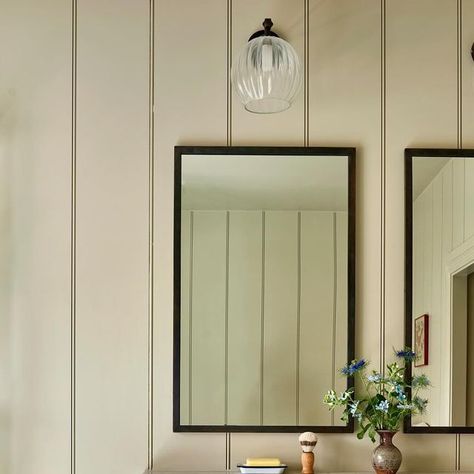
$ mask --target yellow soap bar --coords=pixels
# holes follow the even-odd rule
[[[276,466],[280,466],[281,464],[280,459],[276,458],[247,458],[246,462],[246,466],[269,466],[267,467]]]

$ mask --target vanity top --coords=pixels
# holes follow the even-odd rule
[[[152,471],[145,471],[145,474],[223,474],[238,473],[241,472],[237,470],[209,471],[201,471],[197,470],[193,471],[161,471],[156,470]],[[412,474],[474,474],[472,471],[456,471],[434,471],[423,473],[425,472],[417,472]],[[374,471],[355,471],[333,472],[327,472],[315,471],[315,474],[374,474]],[[287,474],[301,474],[301,471],[296,471],[288,470],[284,472]],[[410,474],[410,471],[399,471],[399,474]]]

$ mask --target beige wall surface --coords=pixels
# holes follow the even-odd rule
[[[277,455],[297,469],[300,452],[295,434],[180,434],[172,433],[172,312],[173,146],[178,145],[324,145],[357,147],[357,355],[368,357],[377,368],[390,360],[393,347],[403,345],[404,270],[403,149],[408,146],[474,146],[474,67],[469,52],[474,36],[474,0],[95,0],[0,0],[0,260],[0,473],[70,474],[140,473],[150,466],[158,470],[225,469],[251,455]],[[305,87],[290,110],[269,117],[245,113],[230,89],[229,68],[232,58],[267,15],[273,18],[276,30],[294,45],[305,67]],[[404,453],[403,470],[474,470],[474,435],[402,435],[397,443]],[[322,435],[316,451],[319,471],[370,470],[371,442],[359,442],[353,434]]]

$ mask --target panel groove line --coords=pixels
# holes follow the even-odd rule
[[[189,423],[192,424],[192,383],[193,379],[192,375],[193,371],[192,361],[193,341],[192,333],[193,334],[192,303],[193,299],[192,297],[193,293],[194,251],[194,211],[190,211],[190,242],[189,287],[189,296],[188,294],[189,301],[188,305],[189,309],[189,361],[188,365],[189,369],[188,377],[189,377],[188,385],[189,401],[189,407],[188,411],[189,415]]]
[[[260,329],[261,333],[260,356],[260,425],[264,425],[263,418],[263,403],[264,395],[263,397],[264,387],[264,339],[265,335],[264,328],[265,319],[264,315],[265,311],[265,255],[266,251],[265,247],[266,231],[265,221],[266,215],[265,211],[262,211],[262,259],[261,264],[262,270],[261,293],[261,327]]]
[[[297,216],[297,263],[298,267],[297,270],[297,300],[296,329],[296,405],[296,424],[299,425],[300,401],[300,359],[301,355],[300,351],[301,329],[301,211],[298,211]]]
[[[337,233],[338,231],[336,221],[336,212],[333,215],[333,247],[334,251],[333,264],[334,268],[333,283],[333,319],[332,342],[332,363],[331,386],[332,390],[336,390],[335,386],[336,382],[336,343],[337,339],[336,335],[337,325],[337,311],[338,289],[338,256]],[[334,425],[335,412],[331,409],[331,424]]]
[[[226,109],[227,113],[226,118],[226,138],[227,146],[232,146],[232,90],[231,79],[232,57],[232,0],[227,0],[226,19],[227,23],[226,28],[226,40],[227,44],[226,53],[226,64],[227,68],[226,87]],[[226,421],[227,424],[228,410],[228,379],[227,375],[228,369],[228,273],[228,258],[229,252],[228,239],[227,241],[227,267],[226,278],[227,278],[226,289],[226,368],[225,372],[226,376]],[[226,432],[225,445],[226,443],[225,464],[227,470],[231,469],[230,461],[231,457],[231,433]],[[227,240],[229,234],[227,226]]]
[[[463,94],[462,87],[462,18],[462,0],[457,0],[457,147],[462,148],[463,144],[462,133],[463,135],[462,120],[462,98]]]
[[[380,373],[385,374],[385,314],[386,304],[385,291],[386,279],[385,275],[386,251],[385,243],[386,227],[386,91],[387,87],[386,82],[386,74],[387,70],[386,59],[386,0],[381,0],[381,76],[381,141],[381,185],[380,189],[381,195],[380,218],[381,226],[380,233],[381,237],[380,258],[380,306],[380,369]]]
[[[455,175],[454,166],[454,162],[452,165],[451,184],[451,188],[453,191],[453,197],[451,203],[451,213],[452,219],[450,231],[451,235],[451,244],[449,250],[453,250],[454,248],[454,240],[455,242],[454,233],[454,227],[455,229],[454,222],[454,198],[455,182],[454,173]]]
[[[309,0],[304,0],[303,10],[304,32],[303,30],[304,38],[303,52],[304,56],[303,61],[304,72],[303,79],[304,96],[303,119],[303,136],[304,146],[309,146],[309,111],[310,107],[309,90],[309,60],[310,62],[309,52]]]
[[[230,212],[226,210],[225,250],[225,304],[224,315],[225,321],[224,325],[225,337],[225,366],[224,375],[225,391],[224,395],[225,397],[224,408],[225,412],[224,417],[225,423],[228,424],[229,396],[229,382],[228,378],[229,362],[229,241],[230,219]],[[229,433],[226,433],[228,438]]]
[[[155,10],[155,0],[149,0],[149,43],[148,47],[149,51],[148,66],[149,71],[148,82],[148,97],[149,101],[148,106],[148,138],[149,142],[148,157],[148,184],[149,188],[148,201],[148,209],[149,213],[148,218],[148,362],[148,421],[147,419],[148,441],[147,462],[149,471],[153,469],[153,460],[154,444],[153,437],[154,433],[153,426],[153,418],[154,396],[153,397],[154,379],[153,357],[154,351],[154,326],[153,322],[154,314],[154,221],[154,198],[155,194],[154,185],[154,101],[155,95],[154,91],[155,83],[155,24],[154,20]]]
[[[462,0],[457,0],[457,19],[456,17],[457,25],[457,77],[457,148],[462,148],[463,144],[462,133],[463,132],[462,125],[462,95],[463,97],[462,88],[462,51]],[[455,470],[461,470],[461,435],[456,433],[456,447],[455,466]],[[466,174],[464,172],[464,196],[463,203],[465,203],[465,178]],[[465,226],[463,226],[463,237],[465,237]],[[465,214],[463,208],[463,216]]]
[[[75,474],[76,470],[76,202],[77,190],[76,186],[77,140],[77,0],[72,0],[72,16],[71,20],[72,26],[71,49],[71,108],[72,112],[71,121],[71,259],[70,263],[71,267],[71,280],[70,284],[71,302],[70,320],[71,319],[70,349],[71,364],[70,379],[71,401],[70,413],[71,421],[70,445],[71,453],[71,462],[70,466],[71,474]]]
[[[227,146],[232,146],[232,87],[231,83],[232,53],[232,0],[227,0],[227,9],[226,13],[227,29],[227,35],[226,39],[227,43],[226,56],[227,65],[226,90],[226,106],[227,114],[226,118],[227,136],[226,138]]]

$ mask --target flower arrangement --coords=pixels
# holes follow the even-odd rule
[[[347,422],[351,416],[359,422],[359,430],[357,436],[360,440],[367,434],[374,443],[376,431],[383,430],[397,431],[405,416],[423,413],[426,408],[428,400],[419,396],[419,391],[430,387],[430,382],[424,374],[413,376],[410,385],[405,380],[405,372],[408,364],[412,363],[416,358],[416,354],[410,349],[394,351],[399,361],[387,365],[387,373],[383,375],[373,370],[368,373],[368,364],[365,359],[355,360],[341,369],[341,373],[346,377],[357,376],[361,380],[365,393],[362,398],[356,398],[353,387],[338,395],[334,390],[330,390],[324,397],[324,402],[332,411],[338,407],[344,407],[342,420]],[[409,400],[408,388],[412,388],[412,396]]]

